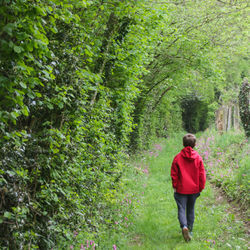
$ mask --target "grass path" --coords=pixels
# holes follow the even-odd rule
[[[187,243],[183,240],[177,217],[177,210],[173,195],[173,191],[171,186],[170,171],[170,167],[174,156],[179,152],[182,147],[180,144],[181,136],[176,138],[167,140],[167,144],[163,146],[163,148],[158,157],[151,156],[146,162],[149,166],[149,172],[148,177],[141,181],[134,181],[137,179],[131,179],[131,188],[136,188],[138,193],[143,193],[143,203],[137,209],[137,214],[128,241],[119,249],[148,249],[146,250],[180,249],[248,249],[246,236],[244,229],[243,222],[237,219],[234,214],[229,213],[229,206],[226,202],[216,199],[216,194],[208,182],[205,189],[197,200],[196,207],[196,216],[194,226],[194,236],[192,241]]]

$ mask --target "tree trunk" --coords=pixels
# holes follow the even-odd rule
[[[232,114],[231,110],[232,112],[232,108],[233,107],[229,106],[228,106],[227,110],[228,108],[227,117],[227,127],[226,131],[229,131],[231,128],[231,118]]]

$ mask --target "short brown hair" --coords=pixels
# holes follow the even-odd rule
[[[196,143],[196,139],[195,135],[191,134],[186,134],[183,138],[183,146],[185,147],[189,146],[193,148],[194,147]]]

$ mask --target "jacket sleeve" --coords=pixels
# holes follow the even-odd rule
[[[178,175],[179,171],[178,166],[175,160],[174,158],[174,160],[171,167],[171,172],[172,184],[173,188],[177,188],[178,182]]]
[[[199,173],[199,189],[200,193],[205,187],[206,179],[205,167],[204,169],[204,166],[202,158],[200,162]]]

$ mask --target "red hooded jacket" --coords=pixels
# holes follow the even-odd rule
[[[201,192],[205,188],[206,176],[203,161],[201,157],[192,147],[188,146],[188,147],[183,148],[181,152],[175,156],[171,168],[171,172],[172,184],[173,188],[175,188],[177,193],[186,194],[193,194]]]

